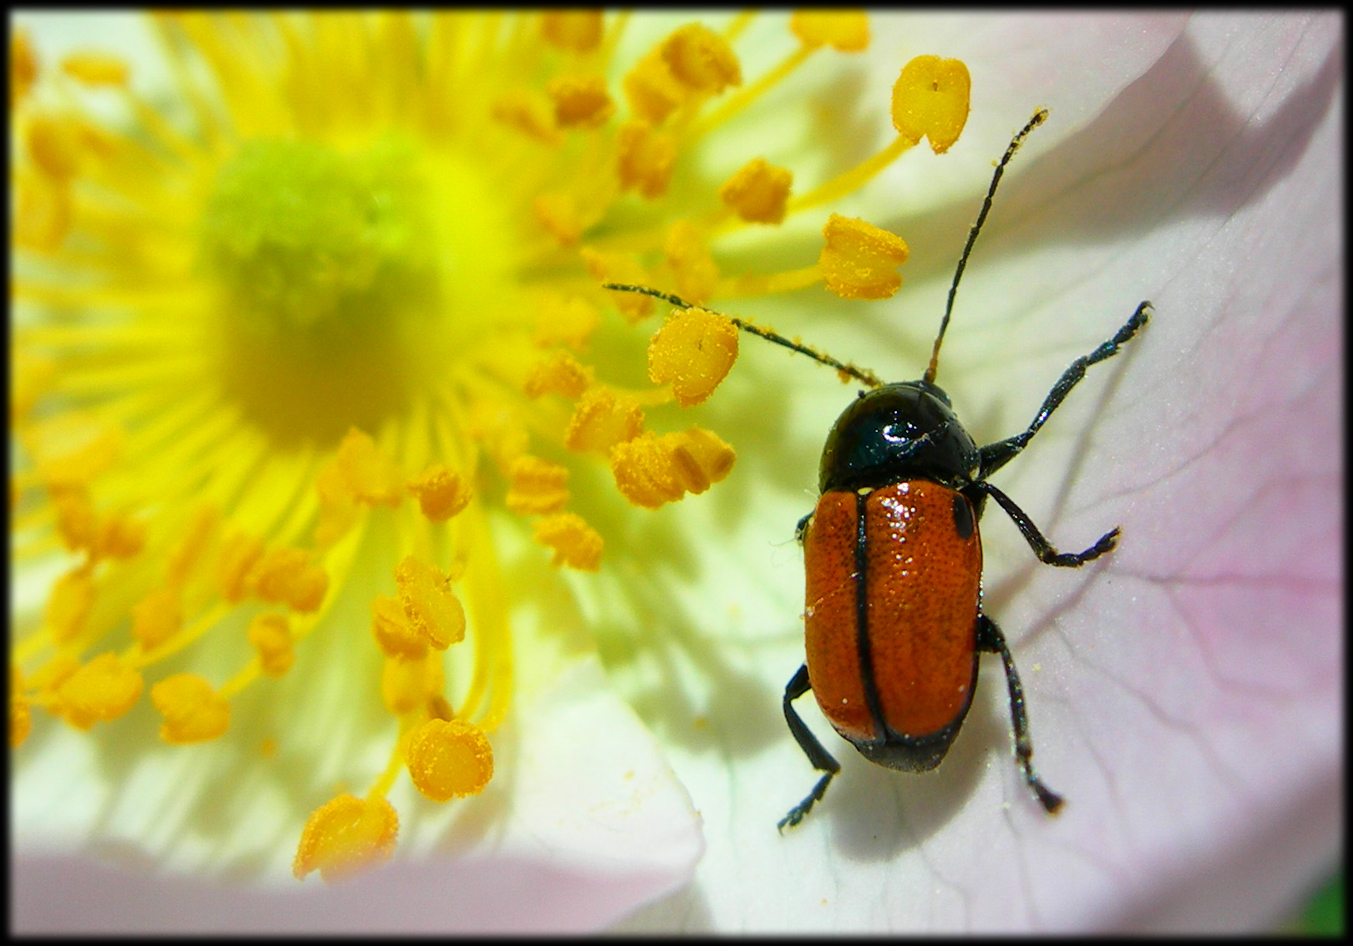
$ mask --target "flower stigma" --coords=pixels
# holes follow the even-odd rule
[[[821,209],[861,186],[925,136],[937,153],[954,144],[968,113],[966,68],[926,56],[904,68],[890,105],[898,138],[851,170],[798,193],[791,168],[753,150],[707,185],[696,171],[705,141],[737,128],[738,116],[814,59],[867,48],[868,20],[853,12],[793,15],[781,61],[751,75],[736,50],[751,16],[737,15],[720,29],[693,22],[659,37],[633,61],[621,60],[622,36],[645,25],[643,16],[559,11],[538,14],[157,14],[152,20],[173,80],[168,97],[139,90],[136,64],[104,50],[51,59],[21,28],[11,38],[13,248],[11,515],[15,570],[51,569],[38,614],[12,614],[10,733],[15,762],[63,723],[112,748],[145,731],[181,752],[267,744],[258,764],[276,765],[311,812],[293,831],[295,876],[350,877],[391,858],[401,819],[388,795],[403,775],[430,804],[474,797],[494,778],[494,734],[511,715],[517,668],[533,648],[513,635],[513,612],[533,591],[507,582],[514,534],[555,567],[593,573],[607,564],[603,518],[574,484],[601,469],[628,505],[650,510],[708,490],[730,474],[736,454],[720,436],[678,416],[711,396],[738,358],[738,329],[712,302],[823,286],[843,298],[885,299],[897,290],[908,247],[898,235]],[[749,228],[767,234],[796,216],[824,227],[820,259],[780,273],[727,272],[720,244]],[[381,721],[383,763],[298,720],[311,694],[342,688],[344,708],[367,705]],[[606,282],[659,287],[693,303],[661,321],[654,298],[600,288]]]

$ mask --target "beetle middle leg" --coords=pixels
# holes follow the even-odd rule
[[[793,701],[811,689],[806,663],[797,672],[787,685],[783,699],[784,714],[788,725],[798,744],[815,768],[825,773],[819,780],[813,790],[778,823],[777,829],[782,832],[785,828],[797,826],[808,813],[816,802],[822,799],[831,780],[840,771],[840,765],[807,727],[792,706]]]
[[[977,624],[977,646],[980,651],[996,653],[1001,656],[1008,685],[1009,697],[1015,740],[1015,751],[1017,762],[1027,783],[1041,804],[1049,814],[1056,814],[1063,805],[1062,797],[1048,788],[1036,774],[1032,762],[1033,750],[1022,688],[1012,655],[998,625],[984,614],[979,613]]]
[[[1078,553],[1062,553],[1051,545],[1024,511],[999,489],[984,481],[978,481],[969,485],[964,491],[972,503],[979,508],[978,496],[972,494],[990,495],[1013,520],[1034,552],[1044,564],[1065,567],[1077,567],[1110,551],[1115,547],[1121,529],[1117,526],[1103,535],[1094,545]]]
[[[1022,451],[1074,387],[1084,376],[1087,367],[1107,359],[1118,353],[1120,347],[1128,342],[1149,319],[1151,307],[1149,302],[1143,300],[1129,319],[1110,340],[1106,341],[1088,355],[1078,358],[1069,366],[1050,391],[1036,416],[1025,431],[1017,435],[980,448],[981,466],[981,479],[989,476]]]

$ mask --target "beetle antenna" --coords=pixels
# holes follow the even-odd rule
[[[737,317],[725,315],[740,330],[782,346],[838,371],[872,388],[880,387],[884,384],[873,372],[836,359],[825,353]],[[602,288],[615,291],[624,291],[646,295],[663,300],[682,309],[696,308],[676,295],[648,287],[629,284],[603,283]]]
[[[928,384],[934,382],[937,372],[940,347],[949,323],[957,289],[978,234],[991,208],[995,192],[1006,167],[1028,134],[1048,118],[1048,109],[1040,108],[1013,138],[996,168],[983,204],[976,221],[971,229],[965,246],[958,263],[948,295],[946,307],[939,332],[935,341],[931,358],[923,379]]]

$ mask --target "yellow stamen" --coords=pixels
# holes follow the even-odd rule
[[[394,507],[402,501],[404,492],[403,477],[397,466],[381,453],[370,436],[352,427],[341,442],[334,462],[342,474],[342,479],[353,498],[359,502],[370,505],[382,504]]]
[[[10,676],[10,748],[17,748],[25,741],[31,729],[31,709],[23,688],[23,678],[19,668],[12,666]]]
[[[652,338],[648,352],[649,377],[655,384],[671,384],[677,401],[683,408],[700,403],[709,397],[730,371],[738,353],[738,330],[730,318],[719,313],[697,308],[674,310],[664,325]]]
[[[435,657],[428,659],[426,649],[422,657],[406,657],[387,655],[382,671],[381,688],[382,699],[387,709],[396,717],[423,710],[429,698],[439,693],[444,681],[441,661]]]
[[[576,350],[583,348],[601,321],[597,308],[578,296],[564,298],[552,298],[542,303],[536,322],[535,343],[543,348],[562,344]]]
[[[870,38],[868,18],[862,11],[796,11],[790,17],[790,29],[806,47],[814,48],[827,44],[842,52],[857,52],[867,48]]]
[[[604,546],[603,538],[578,515],[571,513],[561,513],[542,518],[535,523],[533,534],[535,541],[554,550],[552,565],[566,565],[577,570],[598,571]]]
[[[684,26],[675,31],[660,47],[662,57],[674,79],[692,90],[706,94],[718,94],[728,87],[740,85],[742,81],[740,66],[726,39],[704,25],[698,23]]]
[[[11,63],[10,67],[11,85],[11,109],[22,99],[27,96],[38,75],[37,60],[29,37],[26,31],[19,29],[14,29],[11,36]]]
[[[566,193],[541,194],[533,200],[532,208],[536,217],[557,240],[561,246],[570,247],[578,244],[584,229],[584,222],[572,195]]]
[[[289,621],[285,613],[265,612],[254,616],[249,625],[247,633],[249,641],[257,653],[260,667],[265,674],[275,677],[283,676],[292,666],[295,658],[292,634]]]
[[[823,230],[825,242],[819,261],[827,287],[844,299],[881,299],[890,297],[901,286],[901,277],[895,270],[907,260],[910,250],[900,237],[858,219],[832,214]]]
[[[333,799],[312,813],[305,825],[293,865],[293,874],[300,880],[317,869],[326,882],[344,880],[385,863],[393,853],[398,830],[398,814],[384,797],[361,799],[346,793]]]
[[[569,493],[567,488],[568,470],[563,466],[529,455],[518,458],[510,469],[511,486],[504,502],[510,510],[519,514],[540,514],[560,511],[568,501]]]
[[[370,603],[373,619],[372,630],[379,647],[386,656],[411,660],[421,660],[428,652],[428,637],[415,630],[405,614],[398,599],[389,596],[379,595]]]
[[[115,719],[129,712],[139,699],[143,688],[142,677],[137,671],[127,666],[115,653],[104,653],[94,658],[69,675],[56,689],[56,711],[72,725],[81,730],[89,730],[96,722]]]
[[[749,162],[724,184],[719,191],[720,200],[736,213],[740,219],[748,222],[780,224],[785,216],[789,192],[792,184],[792,173],[786,169],[772,166],[763,158],[758,157]]]
[[[93,604],[95,592],[92,569],[87,565],[75,568],[57,579],[48,598],[45,611],[45,623],[53,641],[60,644],[73,640],[82,630]]]
[[[673,75],[660,47],[654,49],[635,65],[623,80],[623,89],[631,111],[637,119],[653,125],[660,125],[687,97],[688,91]]]
[[[476,794],[486,786],[493,774],[493,755],[491,745],[482,730],[460,719],[430,719],[420,725],[410,734],[406,751],[407,766],[412,780],[421,793],[432,800],[443,802],[453,798]]]
[[[635,119],[625,123],[620,127],[617,138],[617,168],[622,190],[638,189],[642,196],[651,200],[661,197],[667,189],[675,162],[677,151],[675,140],[669,135],[655,131],[650,123],[642,119]]]
[[[614,112],[615,106],[607,91],[604,78],[597,76],[561,76],[547,84],[546,91],[554,103],[556,124],[561,128],[595,128],[604,124]]]
[[[441,464],[432,464],[419,476],[408,483],[409,491],[416,495],[423,515],[435,522],[443,522],[459,513],[469,502],[472,494],[469,486],[461,476]]]
[[[566,351],[555,351],[536,364],[525,382],[524,390],[528,397],[536,398],[548,393],[558,394],[570,398],[577,398],[592,384],[594,372],[591,367],[582,365],[578,360]]]
[[[161,738],[172,744],[188,744],[216,739],[225,733],[229,726],[230,704],[213,690],[208,681],[195,674],[182,673],[167,677],[151,688],[151,699],[156,708],[165,718],[160,729]]]
[[[92,53],[77,53],[67,56],[62,62],[61,67],[65,73],[80,82],[93,86],[103,85],[126,86],[129,75],[129,68],[124,60],[117,57]]]
[[[154,590],[140,602],[132,608],[132,635],[144,651],[152,651],[175,635],[182,627],[182,607],[181,596],[176,586]]]
[[[704,493],[712,484],[722,481],[731,470],[736,455],[729,445],[709,431],[696,427],[692,427],[672,437],[672,455],[674,474],[681,487],[692,494]]]
[[[618,489],[629,501],[646,508],[655,508],[678,499],[687,491],[698,492],[726,477],[734,462],[734,453],[728,445],[707,431],[693,428],[682,433],[658,436],[650,431],[616,446],[611,452],[611,467]]]
[[[696,227],[688,221],[679,221],[670,228],[664,249],[665,260],[675,273],[679,294],[686,300],[699,303],[707,300],[717,287],[719,273],[703,237]]]
[[[463,639],[466,625],[464,608],[449,586],[449,579],[434,567],[425,563],[411,555],[405,557],[394,570],[400,604],[405,616],[415,631],[422,635],[434,649],[442,650]]]
[[[579,452],[590,451],[607,452],[616,444],[637,436],[642,429],[644,415],[640,406],[629,399],[619,397],[608,386],[596,384],[587,388],[579,398],[564,437],[564,444],[568,449]]]
[[[576,52],[589,52],[599,45],[602,35],[602,15],[600,11],[566,11],[558,10],[543,13],[541,27],[544,38],[554,46]]]
[[[894,87],[891,111],[894,126],[901,136],[914,144],[924,136],[928,138],[935,154],[943,153],[957,141],[969,115],[970,77],[965,64],[959,60],[928,55],[914,58],[904,67]]]

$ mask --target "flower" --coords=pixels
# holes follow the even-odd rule
[[[814,453],[844,394],[824,372],[790,371],[782,353],[749,342],[723,391],[706,405],[716,430],[740,413],[738,472],[703,504],[681,509],[683,530],[706,540],[674,558],[651,553],[681,547],[670,533],[639,527],[609,545],[632,569],[583,598],[612,677],[656,734],[702,815],[709,847],[691,887],[631,920],[635,926],[759,929],[1249,926],[1267,917],[1333,855],[1339,804],[1337,333],[1338,60],[1331,17],[1208,18],[907,19],[902,37],[876,21],[882,48],[954,52],[973,65],[975,103],[990,95],[945,163],[925,167],[926,188],[893,170],[857,201],[898,206],[896,222],[867,217],[905,235],[914,253],[903,294],[878,306],[868,325],[832,324],[823,305],[776,301],[775,319],[836,354],[869,353],[869,365],[887,376],[919,373],[934,326],[901,315],[940,312],[952,265],[995,154],[1034,105],[1049,105],[1054,117],[1022,154],[974,257],[945,350],[942,379],[974,434],[989,441],[1026,422],[1050,379],[1148,296],[1158,312],[1139,350],[1096,372],[1001,482],[1052,535],[1098,535],[1106,518],[1125,524],[1124,546],[1100,568],[1037,578],[1015,533],[989,518],[987,597],[1023,667],[1042,773],[1070,800],[1055,823],[1031,808],[1006,756],[1003,707],[988,701],[939,772],[915,779],[874,768],[835,744],[845,769],[821,810],[791,836],[778,838],[772,825],[812,775],[778,716],[778,694],[802,655],[795,596],[797,556],[783,544],[810,501]],[[400,863],[325,898],[323,890],[281,900],[103,874],[69,862],[18,871],[17,904],[85,877],[132,908],[189,902],[185,925],[256,923],[262,928],[578,928],[654,894],[636,872],[627,888],[594,872],[554,870],[529,909],[495,909],[531,869],[508,864],[500,874],[442,860],[407,875]],[[645,649],[608,627],[641,626],[661,644]],[[983,701],[1000,695],[986,669]],[[1284,571],[1302,549],[1305,571]]]

